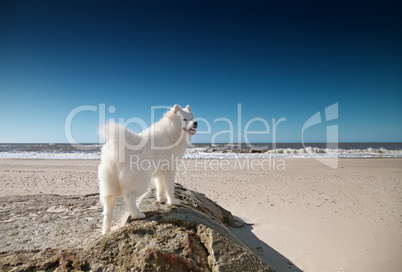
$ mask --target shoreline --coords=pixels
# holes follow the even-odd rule
[[[402,143],[345,143],[333,146],[322,143],[313,143],[306,145],[299,143],[279,143],[269,148],[269,145],[262,146],[256,145],[222,145],[224,146],[209,144],[193,145],[188,147],[184,155],[184,159],[216,159],[257,158],[263,159],[272,158],[367,158],[377,158],[381,157],[402,158]],[[0,144],[0,158],[9,159],[78,159],[100,159],[101,155],[100,145],[83,145],[86,147],[81,149],[68,144]]]
[[[275,158],[274,160],[283,160],[287,166],[284,170],[272,171],[245,169],[235,171],[211,170],[196,166],[199,161],[223,160],[221,159],[185,159],[189,169],[178,171],[176,181],[187,188],[204,194],[209,198],[249,224],[246,228],[251,228],[254,238],[244,237],[245,233],[242,229],[234,229],[235,234],[252,250],[265,261],[280,271],[288,269],[289,264],[283,262],[272,253],[272,248],[287,258],[299,268],[306,271],[363,271],[368,270],[399,271],[402,267],[402,227],[400,222],[402,211],[402,158],[340,158],[338,169],[332,169],[311,158]],[[57,194],[66,196],[83,195],[98,193],[97,168],[99,160],[0,159],[0,179],[3,189],[0,193],[0,197],[8,196]],[[236,159],[226,159],[231,165]],[[100,229],[101,221],[96,225]]]

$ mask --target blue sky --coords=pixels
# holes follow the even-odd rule
[[[277,142],[301,142],[303,124],[319,111],[323,122],[307,129],[304,136],[306,142],[326,142],[326,127],[338,124],[339,142],[373,142],[402,141],[402,9],[398,1],[159,1],[0,1],[0,143],[35,142],[66,142],[64,126],[66,118],[72,110],[83,105],[96,106],[105,105],[107,118],[142,118],[149,126],[152,106],[191,105],[195,115],[209,122],[212,130],[209,134],[205,132],[207,126],[201,122],[198,134],[192,138],[194,142],[209,142],[215,133],[230,129],[228,124],[215,118],[228,118],[234,125],[234,142],[238,141],[237,133],[239,125],[242,133],[240,141],[244,141],[243,133],[246,123],[256,117],[267,121],[270,132],[248,136],[252,142],[271,142],[273,138],[273,120],[285,120],[278,124],[275,136]],[[97,129],[100,111],[87,110],[76,115],[72,121],[72,134],[78,142],[98,142]],[[338,102],[338,119],[325,121],[324,109]],[[256,121],[249,126],[249,131],[266,131],[263,121]],[[214,137],[217,142],[228,142],[231,136],[227,133]],[[241,104],[241,124],[237,119],[239,104]],[[108,106],[115,106],[116,112],[107,112]],[[156,120],[162,115],[162,111],[156,111]],[[131,124],[132,129],[139,130],[139,125]]]

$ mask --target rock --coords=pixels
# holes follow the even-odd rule
[[[45,211],[51,213],[58,213],[67,212],[69,211],[68,207],[63,206],[59,207],[58,207],[53,206],[49,208]],[[34,213],[33,215],[35,215]]]
[[[264,153],[267,151],[263,149],[251,149],[247,152],[250,153]]]
[[[0,271],[70,271],[74,270],[85,271],[227,271],[274,271],[251,251],[231,232],[230,228],[242,226],[231,214],[201,194],[184,188],[180,185],[176,185],[176,197],[182,201],[182,205],[171,207],[155,204],[155,194],[154,189],[144,198],[140,206],[141,211],[147,215],[145,220],[132,220],[129,216],[125,225],[110,234],[96,238],[82,247],[69,248],[8,251],[0,253]],[[63,215],[58,207],[75,207],[71,203],[57,204],[53,202],[49,213]]]
[[[98,195],[76,196],[42,195],[27,195],[23,196],[16,196],[0,197],[0,240],[2,243],[0,246],[0,251],[31,250],[39,250],[47,248],[71,248],[82,247],[87,243],[97,238],[101,235],[100,226],[102,218],[102,208],[100,204]],[[115,224],[123,212],[124,201],[119,201],[117,207]]]

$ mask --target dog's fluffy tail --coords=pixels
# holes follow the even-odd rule
[[[104,125],[99,127],[99,134],[103,136],[106,141],[106,145],[108,149],[119,149],[122,147],[139,146],[141,142],[142,137],[138,134],[128,129],[122,125],[114,122],[109,122]]]
[[[117,131],[121,125],[113,122],[109,122],[104,125],[100,126],[98,131],[101,136],[107,141],[114,138],[118,138],[118,135],[116,135],[118,131]]]

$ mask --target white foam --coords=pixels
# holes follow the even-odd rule
[[[373,148],[361,149],[335,149],[311,147],[296,149],[286,148],[282,148],[271,150],[261,153],[237,153],[234,151],[221,152],[206,148],[190,148],[184,157],[194,159],[217,159],[221,158],[224,159],[247,158],[309,158],[313,157],[326,158],[355,158],[378,157],[402,157],[402,150],[389,150],[382,148],[377,149]]]
[[[55,152],[35,152],[26,151],[22,152],[0,152],[0,158],[24,159],[100,159],[100,152],[73,152],[69,153]]]
[[[268,158],[309,158],[313,157],[318,158],[364,158],[387,157],[402,157],[402,150],[390,150],[382,148],[352,149],[334,149],[310,147],[298,149],[282,148],[255,153],[251,153],[247,149],[241,152],[234,150],[229,150],[221,151],[208,147],[198,147],[196,148],[188,148],[186,154],[184,155],[184,159],[224,159],[259,158],[263,159]],[[12,151],[10,152],[0,152],[0,158],[31,159],[93,159],[97,160],[100,159],[100,152],[87,152],[83,151],[69,152],[59,152],[55,151],[51,152],[31,151]]]

